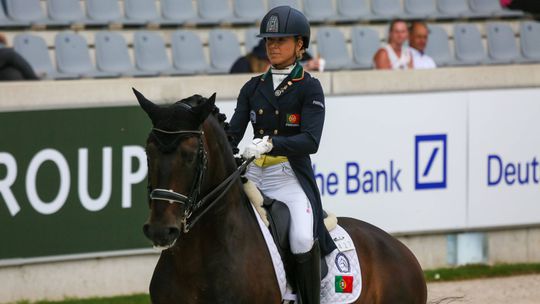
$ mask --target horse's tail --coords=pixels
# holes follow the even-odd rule
[[[438,299],[433,300],[428,302],[427,304],[446,304],[463,302],[465,299],[466,298],[462,296],[460,297],[446,297]]]

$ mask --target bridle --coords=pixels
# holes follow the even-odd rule
[[[188,233],[195,223],[223,197],[233,184],[233,183],[253,160],[254,158],[246,160],[230,175],[209,193],[199,200],[202,184],[207,167],[208,160],[206,151],[204,147],[204,131],[200,130],[192,130],[168,131],[156,128],[153,128],[151,134],[156,136],[156,132],[171,135],[175,135],[180,136],[184,135],[191,136],[197,136],[198,140],[197,160],[196,175],[188,195],[182,194],[170,189],[164,189],[158,188],[152,189],[149,185],[149,196],[150,200],[158,200],[165,201],[171,204],[177,203],[185,206],[183,215],[181,219],[181,229],[184,233]]]

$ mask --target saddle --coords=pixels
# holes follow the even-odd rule
[[[252,182],[248,181],[244,183],[244,190],[252,204],[261,216],[262,220],[268,228],[277,247],[285,268],[286,275],[288,279],[294,282],[294,258],[290,248],[289,233],[291,218],[289,210],[286,204],[278,200],[266,197]],[[325,225],[330,232],[337,224],[337,219],[335,216],[331,217],[324,211]],[[327,275],[328,271],[328,267],[324,256],[321,256],[321,279]]]

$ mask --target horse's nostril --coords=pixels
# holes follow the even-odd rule
[[[143,227],[143,231],[144,235],[148,238],[150,238],[149,232],[149,228],[151,226],[148,224],[144,224]]]
[[[169,236],[171,240],[174,240],[178,238],[180,234],[180,230],[178,228],[174,227],[169,227]]]

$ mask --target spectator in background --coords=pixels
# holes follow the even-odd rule
[[[536,14],[536,15],[540,14],[540,1],[536,0],[500,0],[501,6],[510,9],[517,10],[521,10],[532,14]]]
[[[411,25],[409,29],[410,34],[409,37],[409,41],[410,51],[412,56],[413,66],[414,69],[429,69],[436,68],[436,65],[433,59],[429,56],[425,54],[425,50],[429,34],[429,30],[425,22],[418,21],[414,21]]]
[[[19,54],[13,49],[8,47],[7,39],[4,35],[0,33],[0,81],[19,80],[37,80],[39,79],[28,62]]]
[[[254,47],[252,51],[246,55],[241,57],[237,59],[231,68],[230,72],[231,74],[240,73],[263,73],[267,71],[270,66],[270,63],[267,56],[266,51],[265,43],[264,39],[261,39],[258,44],[258,45]]]
[[[388,43],[376,52],[374,56],[374,64],[376,69],[387,69],[400,70],[409,69],[413,67],[412,59],[409,48],[405,44],[409,34],[407,24],[404,20],[396,19],[390,23],[388,39]]]
[[[304,69],[305,70],[307,71],[324,72],[325,60],[319,56],[317,58],[313,58],[309,52],[305,51],[300,61]]]

